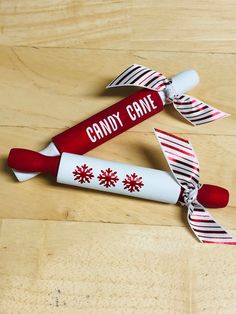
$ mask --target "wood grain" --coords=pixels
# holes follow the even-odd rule
[[[211,1],[183,0],[178,1],[170,0],[162,2],[150,0],[122,1],[111,0],[101,1],[78,1],[68,0],[64,1],[56,0],[52,1],[48,0],[41,1],[36,4],[29,0],[20,1],[12,0],[3,0],[0,5],[1,15],[1,35],[0,42],[4,45],[16,46],[67,47],[100,49],[133,50],[177,51],[203,52],[236,52],[235,37],[235,4],[233,0],[226,0],[222,3],[216,0]]]
[[[211,245],[206,246],[198,243],[192,235],[186,228],[176,227],[163,227],[122,225],[89,223],[51,222],[16,220],[4,220],[1,226],[0,261],[0,306],[2,313],[120,313],[173,313],[173,308],[175,313],[233,313],[236,305],[236,292],[235,263],[236,253],[234,247]]]

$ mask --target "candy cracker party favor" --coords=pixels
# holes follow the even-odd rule
[[[198,83],[199,79],[197,73],[193,70],[189,70],[178,74],[169,80],[164,75],[137,64],[131,66],[119,75],[112,83],[108,85],[108,88],[124,86],[135,86],[143,88],[126,98],[98,113],[79,123],[75,126],[54,137],[48,147],[41,151],[42,154],[53,156],[59,155],[63,152],[67,152],[79,154],[83,154],[89,151],[120,134],[164,109],[165,105],[172,103],[178,112],[193,125],[197,125],[214,121],[227,116],[227,114],[208,105],[192,97],[183,94],[192,88]],[[33,177],[38,173],[23,173],[15,170],[15,174],[19,181],[24,181]]]

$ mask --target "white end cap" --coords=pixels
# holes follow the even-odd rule
[[[194,70],[193,69],[189,69],[189,70],[184,71],[177,74],[171,78],[173,86],[177,94],[183,94],[194,88],[199,82],[200,81],[198,73]]]

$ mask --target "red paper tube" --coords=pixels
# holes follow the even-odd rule
[[[56,146],[59,152],[69,152],[79,154],[83,154],[91,150],[145,120],[162,110],[164,105],[162,99],[156,91],[146,90],[141,90],[125,98],[113,105],[94,115],[73,127],[54,137],[52,141]]]
[[[55,136],[52,141],[41,153],[50,156],[55,156],[59,155],[63,152],[67,152],[79,154],[83,154],[91,150],[118,135],[156,114],[163,110],[166,99],[165,91],[158,92],[148,89],[142,89],[111,106],[68,129],[60,134]],[[171,78],[171,80],[176,91],[183,93],[191,89],[198,83],[199,79],[197,73],[193,70],[188,70],[178,74]],[[16,176],[19,181],[24,181],[30,179],[39,173],[37,172],[33,172],[29,173],[20,171],[13,169]]]

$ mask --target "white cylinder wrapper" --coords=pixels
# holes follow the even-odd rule
[[[120,194],[162,202],[175,204],[178,200],[180,193],[180,187],[174,178],[172,174],[164,171],[132,165],[110,161],[79,155],[67,153],[63,153],[61,159],[58,171],[57,178],[58,183],[66,184],[80,187]]]

